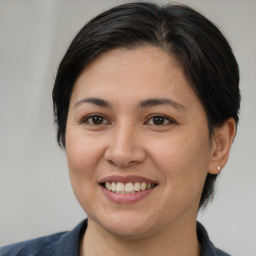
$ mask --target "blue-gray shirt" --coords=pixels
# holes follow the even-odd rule
[[[79,245],[82,237],[87,227],[87,220],[85,220],[80,223],[71,231],[58,233],[51,235],[30,240],[6,246],[0,248],[0,256],[79,256]],[[201,245],[201,256],[230,256],[230,255],[218,249],[212,244],[204,227],[197,221],[197,233],[199,241]]]

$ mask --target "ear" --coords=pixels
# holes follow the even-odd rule
[[[223,168],[226,164],[228,160],[231,147],[234,138],[236,133],[236,124],[234,119],[233,118],[229,118],[222,126],[215,129],[212,138],[211,143],[212,141],[211,150],[211,158],[209,166],[208,172],[212,174],[218,174]]]

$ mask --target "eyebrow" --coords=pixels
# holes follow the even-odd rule
[[[178,109],[185,109],[187,108],[183,105],[171,99],[167,98],[150,98],[152,99],[143,100],[143,101],[139,103],[138,107],[141,108],[151,107],[159,105],[166,105],[164,104],[170,105],[175,108]],[[75,103],[74,108],[76,108],[80,105],[84,103],[91,103],[101,107],[105,107],[110,108],[111,106],[112,105],[108,102],[102,99],[96,98],[84,98]]]
[[[83,99],[82,99],[75,103],[74,108],[76,108],[80,105],[84,103],[91,103],[101,107],[106,107],[110,108],[111,104],[106,101],[102,99],[96,98],[85,98]]]
[[[185,106],[171,99],[167,98],[159,98],[161,99],[156,98],[152,98],[152,99],[145,100],[143,101],[139,104],[140,108],[151,107],[155,106],[160,105],[168,104],[177,109],[186,109]]]

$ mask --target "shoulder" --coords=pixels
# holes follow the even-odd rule
[[[67,232],[60,232],[62,233],[58,233],[38,238],[21,242],[10,245],[5,246],[0,248],[0,255],[3,256],[13,256],[20,255],[18,256],[33,255],[43,255],[41,256],[47,255],[51,255],[56,249],[57,243],[58,245],[59,239]]]
[[[215,248],[216,252],[218,256],[231,256],[231,255],[217,248]]]
[[[78,251],[80,239],[85,230],[87,225],[87,221],[85,220],[77,225],[72,231],[66,232],[62,232],[42,237],[13,244],[5,246],[0,248],[0,256],[53,256],[74,255],[78,255]]]
[[[231,256],[231,255],[215,247],[213,243],[211,242],[207,232],[206,230],[201,223],[197,222],[197,233],[198,239],[201,245],[201,256]]]

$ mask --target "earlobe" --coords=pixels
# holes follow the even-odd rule
[[[209,173],[214,174],[218,174],[223,168],[226,164],[228,160],[231,147],[234,138],[236,133],[236,124],[234,119],[233,118],[229,118],[222,126],[215,129],[213,136],[212,142],[212,146],[211,159],[209,167]]]

